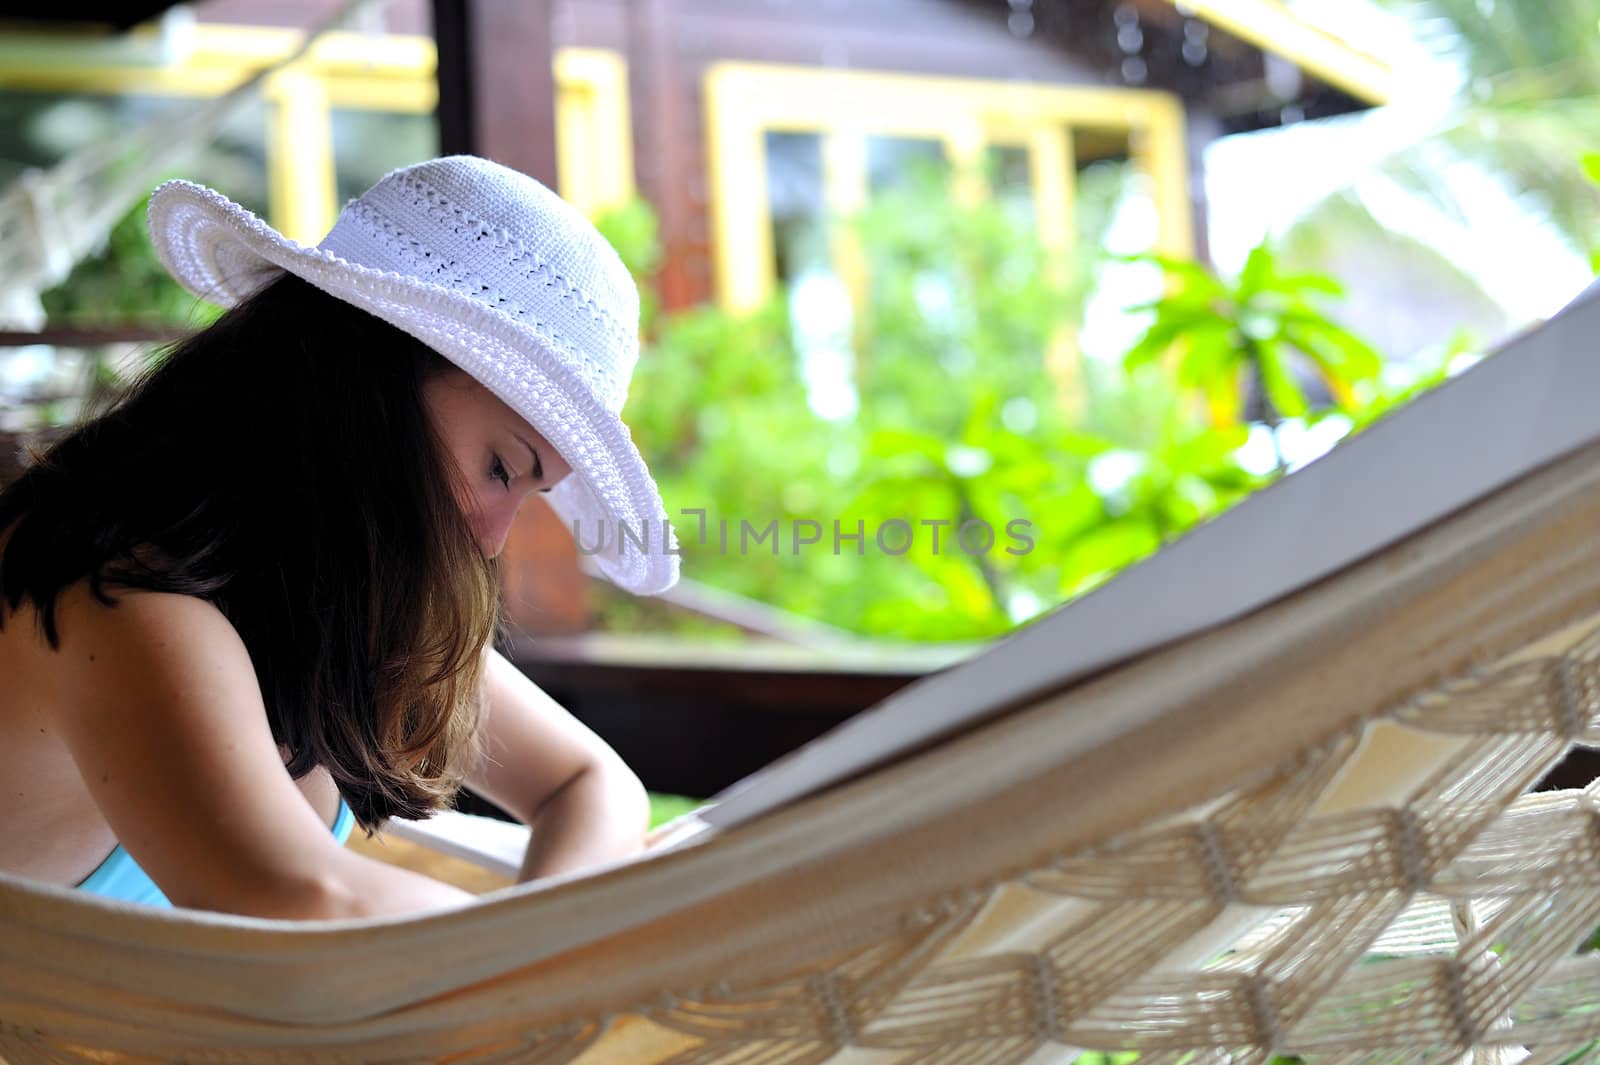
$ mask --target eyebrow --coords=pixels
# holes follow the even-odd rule
[[[529,451],[533,464],[533,475],[536,481],[543,478],[543,472],[542,463],[536,450],[523,436],[517,433],[513,433],[517,440],[523,444]],[[552,489],[547,487],[538,490],[547,493]]]

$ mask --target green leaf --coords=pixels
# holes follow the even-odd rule
[[[1236,288],[1240,303],[1246,302],[1251,295],[1266,288],[1272,279],[1274,266],[1272,254],[1267,244],[1263,242],[1252,249],[1241,272]]]
[[[1335,297],[1343,297],[1346,293],[1345,287],[1333,277],[1319,273],[1309,272],[1280,276],[1274,285],[1279,292],[1314,292]]]
[[[1295,419],[1305,414],[1308,405],[1303,392],[1283,359],[1281,347],[1275,341],[1256,344],[1255,362],[1266,397],[1280,416]]]
[[[1221,297],[1227,294],[1227,288],[1219,278],[1205,267],[1192,261],[1153,253],[1121,254],[1106,256],[1112,261],[1136,264],[1149,264],[1159,266],[1169,278],[1183,283],[1184,288],[1213,297]]]
[[[1126,370],[1132,370],[1157,360],[1169,350],[1190,323],[1177,317],[1157,320],[1124,356],[1123,365]]]
[[[1238,366],[1242,353],[1235,343],[1232,330],[1211,329],[1187,334],[1188,347],[1177,369],[1177,380],[1182,386],[1206,388],[1210,381],[1222,376],[1232,375]]]
[[[1353,333],[1327,320],[1321,320],[1312,324],[1300,319],[1293,328],[1286,328],[1285,338],[1323,368],[1346,384],[1375,378],[1381,373],[1384,359],[1376,350]]]
[[[1058,432],[1047,438],[1049,444],[1069,454],[1085,457],[1092,457],[1116,448],[1117,444],[1105,436],[1073,429],[1066,429]]]
[[[1144,517],[1115,520],[1091,530],[1075,541],[1067,551],[1062,592],[1068,595],[1079,589],[1084,582],[1122,569],[1154,552],[1161,545],[1161,538],[1155,526]]]
[[[923,456],[942,466],[945,455],[945,441],[937,435],[896,427],[885,427],[872,430],[867,439],[866,454],[870,457],[879,458],[911,454]]]
[[[1600,151],[1586,151],[1581,157],[1580,162],[1585,175],[1593,182],[1600,183]]]

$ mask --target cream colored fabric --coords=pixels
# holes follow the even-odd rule
[[[1275,1052],[1335,1063],[1598,1060],[1600,955],[1579,950],[1600,925],[1600,786],[1559,794],[1525,794],[1572,745],[1600,743],[1600,446],[1587,449],[1374,558],[1237,622],[1165,648],[753,823],[684,839],[639,861],[492,894],[468,909],[418,919],[301,925],[132,907],[11,880],[0,881],[0,1055],[12,1065],[57,1062],[580,1063],[584,1065],[1027,1065],[1071,1061],[1079,1048],[1139,1051],[1143,1062],[1265,1061]]]

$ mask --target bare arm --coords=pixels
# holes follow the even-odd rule
[[[642,851],[649,820],[649,800],[643,785],[612,748],[546,694],[498,652],[490,648],[485,666],[485,757],[467,778],[471,788],[534,827],[519,881],[560,874],[598,865]]]
[[[81,583],[61,598],[62,646],[52,678],[64,736],[88,789],[120,842],[175,905],[264,917],[307,919],[406,913],[467,904],[474,896],[419,874],[387,866],[343,848],[288,776],[271,733],[248,652],[229,621],[211,604],[190,596],[117,590],[115,609],[96,603]]]

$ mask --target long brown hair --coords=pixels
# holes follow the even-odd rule
[[[0,530],[13,529],[0,558],[0,621],[31,599],[51,649],[60,650],[54,600],[63,589],[86,577],[97,600],[114,607],[109,585],[194,595],[214,603],[233,624],[251,655],[274,738],[289,752],[288,772],[296,778],[325,765],[368,834],[388,816],[421,817],[449,802],[477,751],[482,654],[499,630],[497,560],[485,558],[458,502],[461,473],[441,442],[425,407],[422,386],[454,365],[410,335],[288,273],[164,353],[111,408],[86,420],[39,454],[21,477],[0,490]]]

